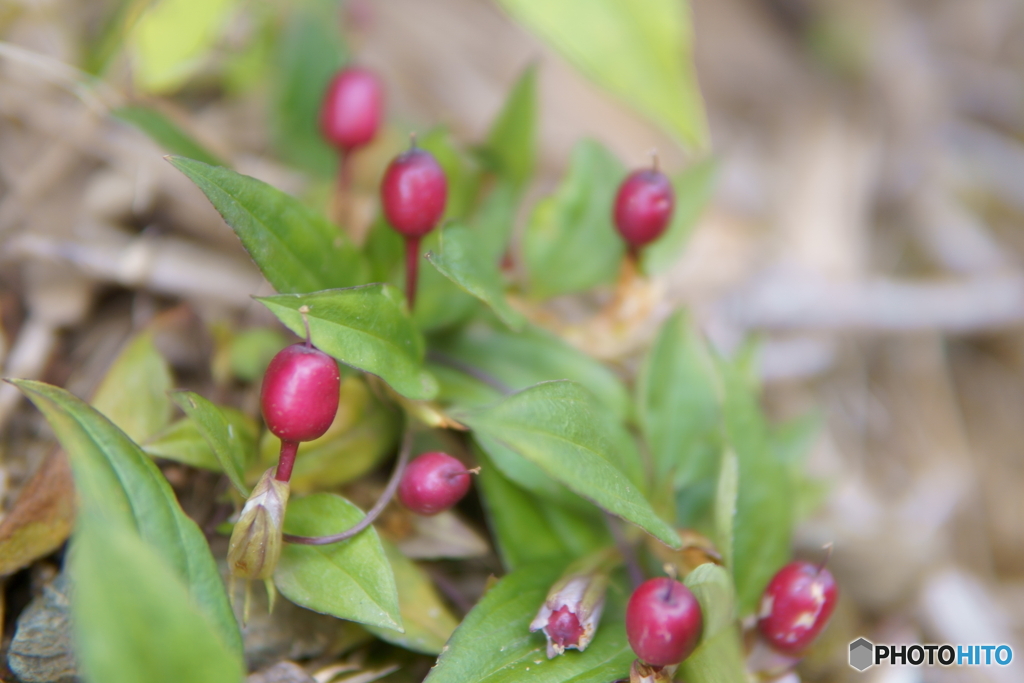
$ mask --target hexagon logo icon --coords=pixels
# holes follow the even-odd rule
[[[850,666],[862,672],[873,665],[873,644],[869,641],[862,637],[851,643],[849,647],[849,662]]]

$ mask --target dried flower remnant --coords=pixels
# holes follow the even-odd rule
[[[227,557],[233,583],[235,579],[244,579],[247,583],[243,620],[248,621],[250,594],[248,582],[256,579],[265,581],[272,600],[273,594],[271,578],[280,558],[283,541],[283,522],[290,491],[290,483],[275,479],[275,468],[270,468],[263,474],[243,508],[232,532]]]
[[[603,551],[598,556],[585,558],[569,567],[563,577],[556,582],[549,591],[547,597],[530,626],[530,632],[543,631],[547,641],[547,655],[549,659],[564,653],[566,649],[585,650],[594,637],[604,606],[607,587],[609,582],[608,574],[614,564],[622,560],[617,556]]]

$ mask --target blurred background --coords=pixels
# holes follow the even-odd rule
[[[566,167],[572,145],[585,136],[602,141],[629,166],[645,165],[653,147],[672,173],[711,158],[716,182],[681,259],[654,282],[650,321],[611,345],[574,341],[628,370],[666,313],[684,305],[718,349],[729,354],[750,334],[759,335],[766,405],[777,420],[815,413],[821,425],[810,438],[809,468],[831,487],[798,533],[799,552],[810,556],[827,540],[836,543],[832,562],[843,596],[826,641],[801,668],[805,681],[1022,681],[1021,667],[948,669],[877,668],[858,675],[846,666],[846,645],[860,635],[876,642],[1008,643],[1024,658],[1024,65],[1024,7],[1014,0],[691,0],[692,32],[676,36],[682,49],[692,48],[709,134],[699,112],[690,118],[692,139],[644,114],[644,82],[592,80],[505,4],[483,0],[350,0],[346,3],[193,1],[0,0],[0,366],[3,376],[42,378],[88,396],[131,330],[162,315],[163,347],[181,377],[205,378],[216,342],[205,329],[221,320],[242,326],[271,324],[249,297],[269,291],[230,230],[191,183],[160,158],[165,153],[140,131],[108,113],[130,102],[152,106],[235,167],[322,207],[328,200],[334,159],[316,139],[315,114],[324,83],[337,66],[351,59],[378,72],[387,86],[389,130],[356,160],[356,220],[368,225],[375,210],[374,188],[386,160],[405,145],[406,133],[443,124],[466,146],[480,141],[524,67],[539,66],[539,169],[525,205],[553,189]],[[39,437],[41,418],[7,385],[0,388],[0,510],[8,510],[51,446]],[[573,302],[558,302],[551,320],[572,315]]]

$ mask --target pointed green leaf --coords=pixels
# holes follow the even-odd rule
[[[744,683],[748,680],[745,671],[743,650],[736,624],[736,601],[731,578],[728,571],[718,565],[707,563],[699,566],[685,577],[684,584],[691,590],[701,606],[704,626],[701,641],[697,648],[680,666],[679,675],[689,683]]]
[[[91,404],[133,440],[140,441],[153,435],[168,425],[172,414],[172,406],[167,394],[173,383],[170,366],[154,345],[152,333],[147,331],[134,336],[120,352],[94,394]]]
[[[169,153],[196,160],[214,166],[229,166],[226,163],[210,152],[196,140],[158,110],[140,105],[120,107],[112,111],[111,115],[136,127]]]
[[[625,168],[611,153],[597,142],[585,139],[574,147],[568,173],[555,193],[539,202],[531,215],[523,240],[523,252],[528,273],[531,295],[540,298],[581,291],[615,281],[625,249],[612,223],[612,204],[619,184],[625,174]]]
[[[176,391],[171,394],[174,401],[192,421],[213,452],[222,469],[236,488],[244,497],[248,497],[249,490],[244,481],[244,474],[248,462],[253,459],[256,444],[247,439],[247,435],[236,428],[216,405],[196,393],[189,391]]]
[[[172,157],[168,160],[200,188],[236,234],[265,277],[279,293],[307,292],[358,285],[367,281],[369,270],[365,259],[347,236],[338,228],[291,196],[263,182],[227,169],[180,157]]]
[[[511,328],[518,331],[526,322],[525,317],[508,303],[504,291],[505,287],[496,263],[481,258],[476,231],[461,224],[452,224],[441,230],[437,252],[427,252],[426,257],[438,271],[462,289],[490,306],[502,321]]]
[[[418,565],[406,557],[390,542],[382,540],[385,552],[394,574],[397,587],[399,604],[404,632],[368,626],[367,630],[388,642],[416,652],[435,655],[440,653],[457,626],[458,622],[439,595],[429,577]]]
[[[560,576],[565,563],[551,561],[525,566],[507,575],[483,597],[459,626],[424,683],[516,683],[527,680],[538,683],[606,683],[627,677],[630,665],[635,657],[627,641],[624,624],[624,596],[614,586],[609,590],[606,606],[596,636],[584,652],[571,652],[551,660],[546,659],[543,634],[529,632],[529,624],[544,601],[549,588]]]
[[[650,116],[684,144],[703,148],[707,143],[708,135],[704,109],[692,60],[692,30],[688,3],[671,0],[648,0],[638,3],[627,0],[501,0],[501,4],[516,18],[549,42],[591,79],[630,105]]]
[[[677,262],[691,234],[693,228],[712,196],[717,169],[716,160],[708,158],[695,164],[673,178],[673,184],[675,195],[675,204],[670,224],[663,235],[642,250],[641,257],[642,270],[649,275],[661,274]]]
[[[660,478],[673,475],[678,486],[684,486],[714,475],[717,468],[720,439],[719,399],[714,384],[714,367],[712,359],[699,335],[691,326],[683,312],[679,311],[665,321],[638,374],[636,389],[637,418],[653,459],[656,477]]]
[[[365,286],[317,292],[305,295],[283,295],[259,298],[287,327],[300,336],[305,336],[305,326],[298,308],[309,307],[308,317],[312,342],[319,349],[348,365],[380,377],[399,393],[413,400],[429,400],[437,394],[437,381],[423,368],[424,344],[422,336],[410,318],[402,294],[390,285],[373,284]]]
[[[142,445],[143,450],[151,456],[171,460],[195,467],[216,472],[224,472],[223,467],[211,447],[194,420],[186,417],[173,423]],[[242,453],[252,453],[255,448],[258,430],[255,420],[238,410],[225,406],[217,407],[242,443]]]
[[[297,605],[332,616],[401,632],[402,628],[395,578],[376,531],[372,526],[361,533],[343,542],[322,546],[312,546],[286,543],[274,578],[276,586],[284,596]],[[352,526],[364,517],[364,512],[339,495],[320,493],[290,500],[286,514],[285,533],[306,536],[320,536],[340,532]]]
[[[70,569],[74,583],[72,598],[73,622],[77,644],[76,653],[86,680],[95,683],[181,683],[220,683],[241,682],[245,674],[239,650],[231,648],[190,599],[189,591],[163,557],[128,527],[85,512],[80,518],[70,556]]]
[[[733,565],[734,537],[734,528],[737,504],[737,496],[739,476],[737,457],[733,451],[728,449],[722,452],[720,471],[715,494],[714,513],[716,544],[721,554],[725,566],[732,569]]]
[[[492,126],[485,144],[481,150],[482,157],[491,168],[517,188],[522,188],[528,181],[533,173],[536,154],[537,90],[537,66],[531,64],[523,72],[512,89],[501,111]]]
[[[747,615],[756,610],[760,596],[771,577],[789,559],[794,515],[794,494],[789,467],[774,457],[770,447],[770,434],[767,421],[759,405],[758,390],[749,370],[742,360],[718,365],[725,391],[723,410],[727,439],[737,458],[738,478],[735,516],[733,526],[733,574],[739,601],[740,616]]]
[[[616,452],[614,440],[609,437],[600,413],[594,410],[594,399],[582,386],[570,381],[553,381],[542,383],[513,395],[492,406],[454,414],[456,418],[484,437],[499,442],[536,465],[552,478],[611,513],[635,524],[671,547],[680,547],[680,541],[673,529],[655,514],[638,484],[623,474],[622,452]]]
[[[66,391],[44,383],[27,380],[12,380],[44,414],[69,457],[82,510],[135,527],[145,542],[155,549],[185,583],[193,602],[232,650],[241,653],[241,638],[223,583],[202,531],[182,510],[167,480],[140,448],[100,413]]]

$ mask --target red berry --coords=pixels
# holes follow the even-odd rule
[[[837,587],[832,575],[827,569],[808,562],[798,561],[787,565],[776,573],[763,594],[758,625],[760,632],[775,649],[785,654],[796,654],[807,647],[825,627],[834,609],[837,598]]]
[[[342,70],[332,79],[325,93],[320,112],[320,130],[330,144],[346,152],[369,143],[375,135],[382,117],[383,101],[382,87],[374,74],[362,68],[350,67]]]
[[[674,191],[671,183],[667,177],[656,169],[644,169],[633,172],[621,184],[616,197],[614,209],[614,218],[617,229],[630,248],[635,250],[658,238],[664,231],[670,221],[674,206]]]
[[[391,226],[407,238],[419,238],[430,232],[437,224],[444,213],[447,196],[447,182],[442,168],[430,153],[414,147],[394,159],[387,168],[381,186],[381,195],[384,212]]]
[[[268,429],[283,441],[290,442],[311,441],[323,435],[332,424],[339,406],[340,374],[336,361],[324,353],[303,343],[298,343],[282,349],[271,361],[264,376],[261,392],[261,410]]]
[[[566,605],[550,614],[546,631],[552,642],[564,648],[571,646],[578,646],[579,642],[584,630],[576,614],[572,613]]]
[[[631,648],[640,659],[653,666],[664,666],[676,664],[685,659],[695,648],[702,633],[703,623],[700,605],[690,590],[680,582],[666,577],[647,580],[635,590],[628,603],[626,615],[626,631]]]
[[[404,506],[418,514],[428,516],[436,514],[453,506],[467,493],[470,485],[470,474],[460,461],[442,452],[428,452],[414,459],[406,468],[398,490],[399,499]]]

